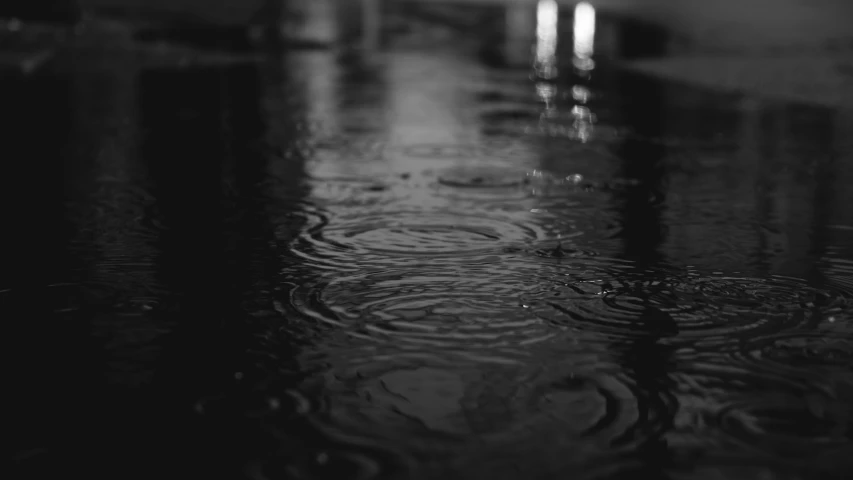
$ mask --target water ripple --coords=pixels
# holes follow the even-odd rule
[[[824,396],[816,393],[791,392],[784,394],[777,391],[759,395],[751,393],[740,398],[735,397],[726,403],[717,411],[713,422],[726,433],[746,443],[760,442],[764,448],[779,453],[790,454],[802,451],[804,447],[814,451],[846,443],[845,437],[849,419],[841,417],[840,410],[833,412],[813,405],[824,402]]]
[[[329,214],[323,209],[308,203],[302,203],[299,208],[290,210],[273,215],[272,219],[275,223],[276,227],[275,234],[275,242],[283,247],[287,247],[290,243],[298,240],[301,236],[313,234],[315,232],[320,232],[329,222]],[[285,255],[299,255],[299,252],[291,252],[289,248],[284,248]]]
[[[505,201],[512,200],[516,201],[528,198],[560,198],[574,207],[581,204],[576,201],[572,201],[567,198],[573,194],[584,191],[586,184],[582,175],[574,174],[564,177],[538,169],[526,170],[507,167],[499,167],[489,164],[475,164],[462,167],[452,167],[439,172],[437,183],[440,194],[455,198],[473,200],[479,202],[478,206],[497,200]]]
[[[683,364],[676,375],[681,409],[675,426],[680,445],[701,442],[701,448],[710,456],[722,453],[736,454],[740,458],[778,460],[791,463],[790,468],[814,465],[815,459],[833,450],[851,445],[850,437],[853,421],[849,407],[853,394],[853,381],[847,369],[804,368],[800,370],[775,368],[780,364],[762,365],[758,363],[746,364],[730,357],[716,355],[709,352]],[[827,464],[819,467],[838,471],[838,465]],[[814,478],[813,474],[798,478]]]
[[[343,447],[339,449],[318,449],[303,453],[295,458],[279,459],[255,462],[247,468],[247,476],[253,480],[271,480],[277,478],[299,478],[306,479],[343,478],[355,480],[367,480],[381,477],[387,473],[387,464],[379,459],[374,458],[376,454],[372,452],[364,453]]]
[[[457,474],[474,465],[478,465],[477,476],[493,477],[488,474],[498,469],[523,467],[527,474],[543,469],[566,472],[588,464],[590,459],[606,457],[612,460],[662,432],[671,421],[678,404],[670,394],[647,391],[628,375],[622,373],[611,363],[603,363],[598,355],[574,351],[571,364],[561,365],[550,362],[546,365],[472,367],[464,362],[440,363],[417,361],[374,361],[357,368],[345,361],[327,386],[331,407],[316,423],[335,435],[351,437],[353,443],[373,442],[383,444],[390,441],[416,458],[430,458],[432,466],[422,465],[442,471],[448,468]]]
[[[678,273],[648,272],[642,276],[649,279],[635,280],[610,268],[588,268],[585,275],[574,274],[557,279],[544,290],[523,296],[522,302],[533,314],[552,325],[573,330],[593,330],[609,336],[623,338],[648,333],[653,333],[671,337],[669,341],[690,345],[696,348],[711,348],[736,347],[743,339],[765,336],[807,324],[824,308],[839,300],[838,293],[813,288],[801,281],[777,276],[763,279],[712,274],[703,274],[693,271]]]
[[[328,269],[351,270],[366,266],[394,265],[408,262],[413,258],[426,257],[430,259],[453,258],[458,262],[472,261],[474,257],[480,257],[482,262],[494,261],[502,246],[527,243],[546,237],[548,233],[535,222],[518,220],[524,216],[501,218],[495,215],[488,217],[449,211],[425,211],[412,210],[337,217],[327,225],[322,226],[318,223],[305,230],[291,246],[291,251],[307,261],[309,265]]]
[[[845,291],[848,295],[853,296],[853,261],[842,258],[827,257],[822,259],[822,263],[825,264],[823,270],[830,283],[837,286]]]
[[[499,190],[516,188],[530,182],[525,178],[525,171],[512,168],[496,168],[491,165],[475,165],[447,169],[438,177],[438,183],[446,186],[469,189],[488,190]]]
[[[629,451],[666,430],[677,407],[676,399],[662,392],[648,392],[628,375],[622,373],[598,356],[573,355],[571,363],[563,365],[552,363],[519,372],[503,369],[484,376],[466,395],[466,421],[482,441],[462,454],[464,464],[478,465],[485,469],[489,478],[516,478],[504,474],[508,471],[533,478],[554,478],[570,473],[589,472],[593,462],[606,458],[608,464],[626,466],[621,454]]]
[[[533,344],[547,340],[551,335],[540,320],[530,315],[519,306],[518,297],[521,292],[530,291],[533,285],[527,276],[506,273],[496,278],[496,266],[488,265],[460,265],[444,268],[427,265],[410,265],[399,269],[381,270],[341,277],[319,284],[297,286],[291,294],[291,307],[312,319],[386,342],[433,348],[447,348],[465,351],[484,349],[493,353],[501,349],[528,348]]]
[[[399,182],[399,178],[384,178],[376,176],[371,178],[349,177],[318,177],[313,179],[314,187],[312,191],[312,196],[317,202],[327,206],[354,208],[360,208],[387,205],[407,200],[412,196],[411,186]]]
[[[607,368],[598,365],[592,368],[576,366],[568,371],[564,368],[544,367],[517,377],[504,378],[508,383],[502,385],[498,379],[490,379],[488,387],[477,400],[476,408],[469,412],[469,422],[482,434],[499,432],[501,437],[510,437],[520,430],[530,430],[534,423],[545,429],[548,423],[557,422],[564,424],[564,433],[576,439],[591,437],[598,444],[610,447],[627,448],[663,430],[676,407],[674,399],[664,397],[664,392],[653,393],[659,398],[650,399],[648,393],[637,387],[635,380],[623,373],[606,373]],[[504,427],[506,423],[512,424],[509,431]]]

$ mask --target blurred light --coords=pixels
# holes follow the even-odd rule
[[[557,72],[556,67],[556,57],[558,17],[558,6],[556,0],[539,0],[537,7],[537,27],[536,31],[537,37],[535,52],[537,73],[544,78],[554,78]]]
[[[577,120],[589,122],[594,122],[594,117],[589,108],[577,105],[572,108],[572,113],[573,117]]]
[[[335,4],[329,0],[293,0],[285,3],[288,10],[285,14],[286,22],[289,23],[290,33],[295,39],[302,41],[315,42],[319,44],[328,44],[337,40],[337,27],[335,15]]]
[[[6,24],[6,29],[11,32],[16,32],[21,30],[23,26],[23,24],[20,20],[16,18],[11,18],[13,19],[8,20]]]
[[[594,7],[586,2],[582,2],[576,5],[574,12],[574,65],[581,70],[589,70],[594,67],[594,63],[591,58],[594,51],[594,41],[596,22]]]
[[[594,131],[594,126],[590,123],[582,123],[577,126],[575,130],[576,132],[576,138],[583,143],[585,143],[589,141]]]
[[[590,72],[596,67],[592,57],[594,50],[594,40],[596,25],[595,8],[587,2],[581,2],[576,5],[574,12],[573,33],[574,37],[573,52],[573,63],[577,74],[588,82],[590,78]],[[573,85],[572,90],[572,98],[578,103],[572,108],[573,124],[573,137],[582,142],[589,141],[594,130],[595,116],[586,105],[590,96],[590,91],[587,85]]]
[[[537,95],[545,105],[545,112],[546,116],[551,116],[556,107],[555,103],[558,91],[557,92],[557,87],[550,83],[546,82],[537,82],[535,87],[536,89]]]
[[[581,103],[587,103],[591,94],[588,88],[582,85],[574,85],[571,90],[573,99]]]
[[[590,109],[584,106],[577,105],[572,108],[571,114],[574,118],[573,127],[574,134],[573,137],[576,138],[582,142],[588,141],[594,130],[595,116]]]

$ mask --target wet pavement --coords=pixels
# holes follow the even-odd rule
[[[851,51],[841,43],[749,53],[679,36],[672,29],[609,11],[539,2],[538,10],[470,2],[455,4],[366,2],[337,13],[317,9],[283,49],[247,54],[200,51],[171,42],[139,42],[120,28],[83,29],[37,51],[51,52],[27,70],[9,54],[0,77],[0,114],[4,121],[3,200],[5,241],[0,286],[3,320],[11,327],[12,427],[19,479],[77,474],[91,478],[402,479],[843,479],[853,467],[853,194]]]

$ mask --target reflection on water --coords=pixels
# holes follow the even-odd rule
[[[574,12],[574,26],[573,30],[574,42],[574,47],[573,51],[574,55],[573,64],[580,70],[590,70],[595,66],[592,57],[594,50],[594,42],[596,21],[595,20],[595,10],[588,2],[581,2],[576,5]]]
[[[670,42],[664,33],[608,18],[584,2],[567,12],[544,0],[531,9],[508,8],[497,29],[527,25],[532,33],[503,32],[507,53],[527,49],[524,74],[481,62],[479,39],[435,27],[435,20],[454,8],[432,4],[405,18],[368,0],[326,22],[353,34],[371,26],[403,24],[409,28],[369,33],[357,51],[295,50],[254,62],[176,67],[121,51],[72,50],[73,61],[26,79],[3,77],[1,115],[13,129],[3,174],[12,244],[5,252],[0,295],[15,339],[13,383],[17,466],[32,479],[70,470],[100,477],[357,478],[785,478],[844,478],[851,446],[853,260],[849,194],[849,113],[736,97],[620,72],[593,51],[596,32],[621,32],[605,56],[659,56]],[[311,14],[332,16],[332,1]]]
[[[556,0],[539,0],[537,7],[536,32],[535,62],[534,67],[538,76],[544,79],[551,79],[557,76],[556,65],[556,56],[558,29],[558,6]]]

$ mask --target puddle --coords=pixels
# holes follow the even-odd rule
[[[201,52],[176,46],[68,44],[27,74],[0,77],[8,159],[2,166],[10,239],[0,276],[0,302],[13,329],[15,374],[16,462],[35,476],[83,464],[98,476],[116,465],[140,465],[145,477],[230,474],[234,478],[458,479],[467,478],[843,478],[850,436],[853,277],[850,115],[839,100],[818,101],[848,70],[815,56],[786,81],[789,51],[754,61],[730,49],[712,58],[707,44],[617,10],[542,1],[528,7],[419,5],[411,9],[369,1],[341,3],[333,22],[328,8],[299,8],[323,48],[290,45],[276,53]]]

